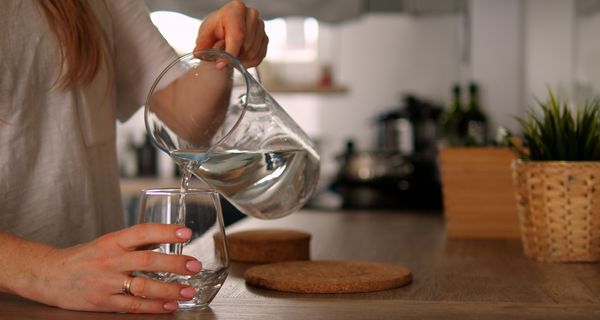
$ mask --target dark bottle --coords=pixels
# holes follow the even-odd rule
[[[138,171],[138,176],[152,177],[157,176],[157,170],[158,172],[157,163],[157,151],[152,144],[147,134],[143,145],[139,146],[137,149]]]
[[[445,114],[441,118],[441,124],[445,142],[447,145],[454,146],[462,145],[466,134],[466,128],[463,124],[464,113],[461,102],[461,87],[457,84],[452,87],[452,93],[453,97],[450,106]]]
[[[131,133],[128,133],[126,137],[125,146],[120,160],[121,176],[123,177],[132,178],[138,176],[138,160],[137,147],[135,144],[133,136]]]
[[[479,91],[476,83],[471,83],[469,86],[469,100],[468,107],[464,115],[463,121],[466,132],[465,144],[468,146],[485,146],[488,142],[488,123],[486,115],[482,111],[479,101]]]

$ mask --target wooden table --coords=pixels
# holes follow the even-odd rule
[[[284,227],[307,231],[313,234],[311,249],[312,259],[362,259],[401,264],[413,271],[414,280],[411,285],[397,289],[365,294],[335,294],[309,295],[282,293],[249,287],[243,282],[243,272],[249,265],[233,263],[229,277],[210,307],[204,310],[181,312],[171,315],[131,315],[76,312],[56,309],[8,295],[0,295],[0,319],[220,319],[428,319],[600,319],[600,264],[549,264],[530,261],[522,255],[520,243],[516,240],[450,240],[446,238],[441,215],[394,212],[326,212],[304,211],[279,220],[272,221],[244,220],[232,226],[230,231],[262,227]]]

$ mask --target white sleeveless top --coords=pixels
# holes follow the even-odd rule
[[[113,72],[108,72],[105,65],[89,86],[61,90],[54,85],[60,71],[57,43],[36,0],[3,0],[0,19],[0,228],[25,238],[63,247],[91,240],[103,234],[123,227],[124,218],[120,194],[115,141],[115,123],[117,118],[124,121],[143,105],[147,93],[153,81],[162,69],[177,56],[151,23],[148,10],[142,1],[118,0],[89,1],[106,35]]]

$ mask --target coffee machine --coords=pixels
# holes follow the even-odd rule
[[[441,187],[437,162],[438,117],[441,115],[443,108],[412,95],[406,95],[403,100],[403,104],[379,115],[374,121],[377,132],[376,149],[369,151],[361,151],[355,150],[353,141],[347,141],[345,152],[338,157],[340,168],[333,188],[342,195],[342,208],[347,209],[415,209],[434,210],[441,209]]]

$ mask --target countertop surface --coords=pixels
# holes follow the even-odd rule
[[[329,212],[303,211],[275,221],[261,221],[248,218],[230,226],[229,231],[259,228],[283,227],[310,232],[313,236],[311,243],[311,259],[316,260],[359,259],[401,264],[413,272],[413,283],[405,287],[372,293],[352,294],[289,294],[249,287],[244,283],[243,272],[251,265],[232,263],[230,274],[219,294],[207,309],[181,312],[169,315],[135,315],[76,312],[49,307],[6,294],[0,294],[0,319],[304,319],[555,319],[600,319],[600,264],[552,264],[535,262],[524,257],[519,240],[467,240],[447,239],[444,231],[442,215],[405,212]]]

